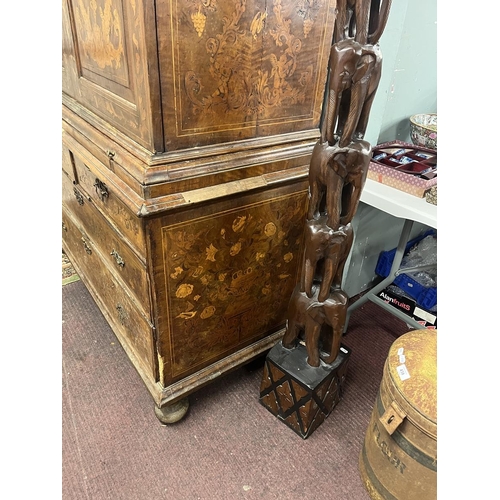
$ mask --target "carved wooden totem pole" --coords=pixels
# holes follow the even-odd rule
[[[340,287],[345,263],[353,243],[352,219],[356,212],[372,155],[371,145],[363,139],[367,127],[370,111],[380,79],[382,59],[378,43],[387,21],[392,0],[338,0],[333,44],[330,52],[329,73],[320,138],[313,149],[309,173],[309,201],[304,240],[305,247],[301,277],[290,299],[286,331],[282,341],[275,345],[267,356],[260,391],[260,402],[305,440],[327,417],[341,398],[350,350],[341,344],[349,298]]]

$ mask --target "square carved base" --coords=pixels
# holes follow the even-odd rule
[[[342,397],[348,361],[351,351],[342,344],[338,356],[330,366],[322,361],[319,367],[312,367],[307,362],[307,354],[305,346],[300,343],[295,349],[285,349],[280,340],[269,352],[266,359],[260,390],[260,403],[304,439],[310,436],[332,411]]]

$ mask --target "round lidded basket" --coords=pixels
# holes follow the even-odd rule
[[[437,150],[437,113],[426,113],[422,114],[416,114],[410,117],[410,136],[413,143],[417,146]]]

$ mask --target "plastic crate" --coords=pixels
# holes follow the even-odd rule
[[[397,276],[393,282],[396,285],[404,291],[414,299],[415,299],[417,304],[424,309],[430,310],[437,305],[437,287],[426,287],[418,282],[408,275],[403,273]]]
[[[387,277],[389,275],[396,252],[396,248],[388,251],[384,251],[380,253],[378,261],[375,270],[376,274],[383,277]],[[426,237],[430,235],[436,235],[436,230],[431,229],[418,236],[408,242],[406,246],[404,254],[406,255],[413,246]]]
[[[429,310],[436,306],[437,302],[437,287],[427,287],[419,283],[409,275],[403,273],[399,275],[394,279],[393,283],[400,288],[416,301],[417,305],[425,309]],[[375,270],[376,274],[382,277],[386,277],[389,275],[396,252],[396,248],[392,250],[381,252]],[[413,246],[426,237],[430,235],[436,235],[436,230],[428,230],[423,234],[409,241],[406,246],[405,251],[405,256]]]

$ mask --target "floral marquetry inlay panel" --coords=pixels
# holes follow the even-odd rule
[[[128,73],[124,42],[124,21],[121,1],[113,0],[101,0],[88,3],[80,0],[73,0],[75,21],[79,52],[82,67],[108,78],[111,72],[116,80],[125,85],[128,83]]]
[[[331,43],[330,25],[326,21],[334,17],[333,0],[267,0],[172,0],[170,13],[172,25],[171,38],[165,40],[172,49],[173,60],[160,59],[166,70],[173,62],[175,95],[174,112],[178,135],[196,135],[249,128],[288,122],[287,131],[309,127],[318,127],[326,75],[325,70],[328,57],[326,49]]]
[[[296,283],[301,263],[304,219],[307,195],[302,193],[250,205],[218,214],[163,228],[163,240],[168,308],[171,334],[171,369],[174,377],[209,361],[218,359],[227,351],[249,343],[284,325],[284,320],[290,295]]]
[[[63,102],[79,114],[78,107],[74,100],[108,124],[110,124],[151,151],[153,138],[152,120],[153,100],[158,99],[158,91],[150,94],[150,87],[158,88],[159,83],[149,76],[154,66],[150,64],[144,38],[145,20],[141,0],[63,0],[63,11],[65,15],[64,29],[72,32],[63,37],[63,53],[68,53],[67,57],[63,58]],[[98,126],[107,127],[96,119]],[[158,103],[154,109],[158,109]]]

